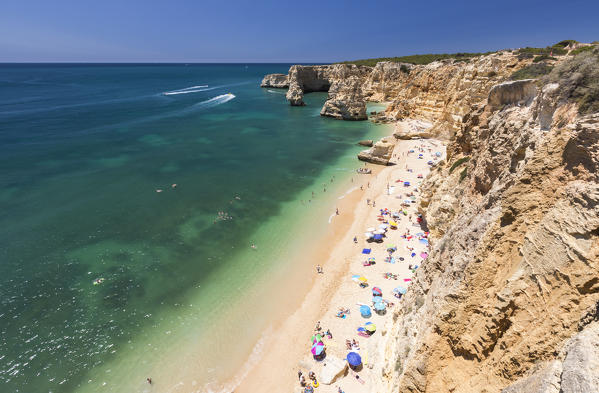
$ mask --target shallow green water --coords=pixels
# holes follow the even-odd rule
[[[0,82],[4,94],[0,100],[0,206],[0,294],[0,383],[9,391],[121,391],[119,387],[142,391],[147,388],[139,378],[173,360],[171,350],[191,362],[208,358],[214,367],[231,356],[227,342],[214,342],[209,332],[219,329],[236,334],[243,330],[238,356],[245,354],[267,322],[260,306],[240,316],[236,304],[261,294],[256,288],[285,269],[285,255],[296,243],[289,229],[319,222],[331,203],[321,194],[308,214],[300,202],[311,198],[311,191],[335,173],[348,174],[358,149],[353,142],[382,130],[366,122],[340,122],[318,116],[325,94],[308,94],[306,107],[292,109],[285,101],[283,91],[257,87],[263,74],[286,71],[287,65],[173,65],[33,66],[3,65]],[[197,388],[218,383],[223,373],[209,371],[197,377]],[[230,330],[224,323],[246,319],[248,328]],[[178,364],[181,375],[195,370],[194,364]],[[209,353],[190,352],[201,344]],[[258,253],[248,247],[252,241],[258,245]],[[102,285],[92,285],[96,278],[104,278]]]

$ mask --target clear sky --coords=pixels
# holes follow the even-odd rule
[[[424,53],[475,52],[527,46],[546,46],[564,39],[574,39],[584,42],[599,40],[599,0],[490,1],[430,0],[359,0],[275,0],[39,0],[0,0],[0,61],[173,62],[323,62]]]

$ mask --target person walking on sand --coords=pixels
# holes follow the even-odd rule
[[[356,245],[358,242],[357,238],[355,235],[353,240]]]
[[[340,209],[336,208],[336,215],[339,215],[339,210]]]
[[[323,270],[321,266],[319,265],[318,264],[316,268],[317,272],[318,273],[322,274],[323,272]]]

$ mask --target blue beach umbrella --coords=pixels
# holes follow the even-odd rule
[[[363,327],[358,327],[357,330],[359,332],[366,332],[366,329]]]
[[[369,307],[365,305],[361,305],[363,306],[360,306],[360,310],[361,316],[366,318],[371,316],[371,311]]]
[[[379,234],[375,234],[373,237],[374,240],[381,240],[383,239],[383,235]]]
[[[359,354],[355,352],[349,352],[346,357],[349,364],[349,365],[354,367],[359,366],[362,362],[361,358]]]
[[[373,300],[372,300],[375,304],[380,302],[384,302],[383,301],[381,296],[373,296]]]
[[[386,309],[386,305],[381,301],[377,302],[375,302],[374,307],[375,310],[378,311],[384,311]]]
[[[399,287],[394,288],[393,292],[398,293],[403,295],[406,294],[407,290],[406,288],[402,286],[397,286]]]

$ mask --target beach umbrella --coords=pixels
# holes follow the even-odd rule
[[[366,329],[363,327],[358,327],[357,330],[359,333],[362,332],[366,332]]]
[[[385,306],[384,302],[380,301],[381,302],[375,302],[373,306],[376,311],[384,311],[386,308],[386,304]]]
[[[410,182],[406,181],[402,184],[404,184],[404,186],[410,186]]]
[[[376,296],[382,296],[382,290],[378,287],[373,287],[372,290],[373,295]]]
[[[368,239],[369,239],[373,237],[373,233],[369,232],[367,232],[363,235]]]
[[[312,354],[315,356],[321,355],[324,350],[324,345],[322,342],[318,342],[314,344],[313,343],[311,350]]]
[[[395,288],[394,287],[393,292],[401,294],[406,294],[407,290],[406,288],[402,286],[399,286]]]
[[[358,280],[360,276],[358,275],[353,275],[352,277],[352,281],[357,282],[358,282]]]
[[[375,262],[375,258],[373,257],[369,257],[367,260],[370,262]]]
[[[315,334],[317,335],[312,335],[311,338],[312,343],[314,344],[318,342],[322,342],[322,336],[319,334]]]
[[[374,304],[378,303],[383,302],[383,300],[381,296],[376,296],[374,294],[372,300]]]
[[[368,227],[366,231],[368,232],[372,232],[376,230],[374,227],[370,227],[369,229]]]
[[[420,255],[421,258],[426,259],[428,256],[429,255],[425,252],[422,252]]]
[[[368,249],[364,248],[362,251],[363,254],[370,254],[371,250],[372,249]]]
[[[381,240],[383,239],[383,235],[381,234],[375,234],[374,236],[373,234],[373,239],[376,240]]]
[[[380,224],[379,227],[379,229],[383,229],[384,230],[388,228],[390,226],[387,224]]]
[[[363,306],[360,306],[360,312],[362,317],[370,317],[371,315],[371,311],[369,307],[365,305],[361,305]]]
[[[376,236],[378,234],[380,235],[385,234],[385,231],[381,229],[380,229],[378,230],[377,230],[373,232]]]
[[[365,328],[368,332],[373,333],[376,331],[376,325],[371,323],[366,323],[365,326]]]
[[[391,227],[396,227],[398,226],[397,222],[393,221],[391,221],[390,224]]]
[[[422,243],[429,245],[427,244],[429,244],[428,239],[424,238],[420,238],[422,239],[418,240]]]
[[[363,283],[367,282],[367,280],[364,276],[360,276],[358,279],[359,282],[363,282]]]
[[[350,366],[354,367],[359,366],[362,362],[361,358],[359,354],[355,352],[349,352],[347,355],[346,359]]]
[[[435,152],[435,156],[440,157],[441,157],[442,154],[439,152]]]

